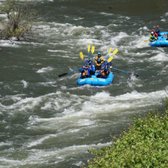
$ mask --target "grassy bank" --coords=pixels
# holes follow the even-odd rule
[[[142,119],[137,119],[127,132],[124,132],[120,138],[115,141],[112,145],[98,150],[90,151],[95,157],[89,161],[87,167],[90,168],[164,168],[168,167],[168,101],[165,107],[165,112],[161,115],[153,114],[149,115]]]

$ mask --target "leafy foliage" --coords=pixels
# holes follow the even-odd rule
[[[8,39],[12,37],[16,37],[18,40],[22,37],[23,37],[25,33],[29,31],[31,28],[31,23],[33,19],[34,13],[34,12],[30,10],[30,7],[28,3],[26,2],[24,2],[24,4],[16,0],[6,0],[2,5],[0,8],[0,11],[7,15],[7,19],[8,20],[4,21],[4,27],[5,27],[1,32],[1,38],[3,38]]]
[[[90,152],[96,156],[88,162],[88,168],[163,168],[167,167],[168,163],[168,103],[167,103],[164,116],[158,115],[150,115],[143,119],[137,119],[131,127],[128,132],[124,132],[122,136],[112,145],[98,150],[93,150]]]

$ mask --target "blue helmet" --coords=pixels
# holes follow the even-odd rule
[[[99,50],[98,55],[99,56],[101,56],[101,52]]]

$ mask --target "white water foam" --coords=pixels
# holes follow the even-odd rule
[[[5,47],[11,47],[18,48],[20,46],[18,45],[13,41],[11,40],[0,40],[0,46]]]
[[[13,145],[12,144],[12,142],[0,142],[0,147],[9,146]]]
[[[163,62],[167,62],[168,60],[168,55],[162,52],[161,54],[161,52],[159,53],[158,54],[154,56],[149,59],[150,61],[158,63]]]
[[[27,88],[28,86],[28,82],[24,81],[26,80],[21,80],[22,85],[23,83],[23,88]]]
[[[53,71],[54,68],[49,66],[48,67],[44,67],[38,70],[37,69],[37,73],[46,73],[52,71]]]
[[[88,150],[91,148],[100,148],[102,147],[111,145],[111,143],[97,143],[99,144],[81,145],[75,145],[58,149],[59,148],[52,148],[52,150],[43,150],[33,149],[29,151],[29,155],[27,158],[20,160],[9,159],[3,158],[1,156],[0,161],[4,166],[8,164],[8,168],[12,168],[12,166],[17,166],[32,165],[32,166],[36,164],[47,164],[49,160],[53,160],[54,158],[54,163],[56,164],[65,160],[70,156],[75,156],[79,155],[83,153],[88,153]]]
[[[139,93],[136,91],[113,97],[107,92],[102,92],[90,97],[89,99],[87,98],[83,103],[83,98],[75,98],[76,96],[71,95],[71,101],[68,101],[70,100],[64,98],[64,107],[65,107],[63,113],[60,114],[62,115],[58,115],[48,118],[42,118],[38,117],[34,118],[30,118],[30,123],[34,123],[29,125],[31,129],[31,127],[37,127],[50,128],[55,129],[61,131],[75,126],[77,128],[84,126],[94,126],[96,120],[100,118],[101,116],[105,115],[116,115],[120,116],[121,115],[125,115],[131,113],[135,113],[135,108],[137,113],[138,112],[146,107],[153,105],[159,105],[161,102],[163,98],[167,97],[167,93],[163,90],[164,91],[159,91],[148,93]],[[58,99],[51,105],[56,106],[55,108],[59,107],[58,103],[55,103],[59,100]],[[49,109],[52,107],[49,105],[45,105],[45,110]],[[70,106],[66,106],[67,105],[73,103],[71,102],[75,102]],[[60,99],[62,99],[61,96]]]
[[[56,50],[48,49],[48,52],[52,52],[55,53],[59,52],[64,53],[69,53],[67,51],[63,50]]]

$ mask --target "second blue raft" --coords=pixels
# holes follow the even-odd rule
[[[159,35],[157,40],[154,41],[149,43],[150,46],[155,47],[168,47],[168,37],[167,39],[168,32],[160,32],[160,35]]]

